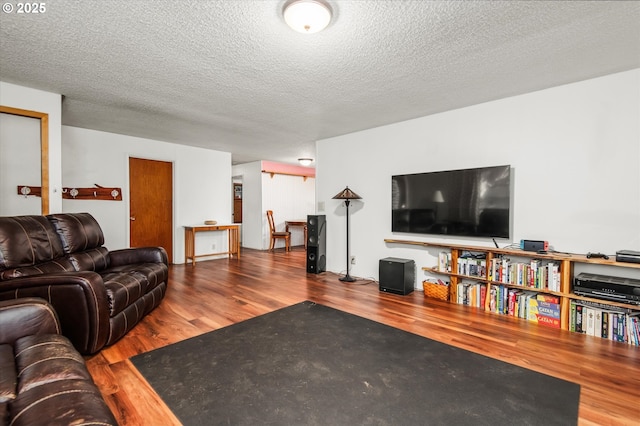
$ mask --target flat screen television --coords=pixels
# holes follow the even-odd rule
[[[400,175],[392,175],[392,232],[396,232],[474,237],[510,238],[511,169],[509,165],[490,167]]]

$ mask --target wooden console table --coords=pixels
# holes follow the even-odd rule
[[[192,265],[195,266],[196,258],[212,256],[222,254],[228,254],[230,258],[235,254],[239,260],[240,256],[240,248],[239,225],[232,224],[230,225],[208,225],[184,226],[185,232],[185,265],[191,258]],[[210,231],[227,231],[228,235],[228,251],[223,252],[195,255],[195,235],[199,232],[208,232]]]

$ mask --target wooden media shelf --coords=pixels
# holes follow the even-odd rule
[[[614,340],[622,338],[628,343],[638,345],[632,334],[634,326],[640,318],[640,305],[584,296],[573,293],[574,266],[578,264],[587,264],[609,266],[620,268],[640,269],[640,264],[621,262],[599,258],[588,258],[583,255],[553,252],[545,253],[533,252],[510,248],[496,248],[492,247],[394,239],[384,239],[385,243],[390,244],[418,246],[429,249],[438,249],[438,265],[421,267],[427,274],[447,277],[449,285],[449,302],[467,304],[463,294],[458,293],[475,284],[479,284],[474,292],[475,306],[488,312],[495,312],[527,319],[510,310],[505,304],[508,297],[526,297],[527,302],[532,296],[545,309],[549,307],[546,303],[552,303],[554,316],[538,318],[547,324],[561,329],[584,332]],[[612,336],[610,323],[595,322],[587,331],[582,330],[582,321],[576,317],[576,308],[579,304],[579,312],[588,307],[587,316],[592,310],[597,320],[600,315],[618,322],[626,321],[621,335]],[[475,264],[473,259],[477,259],[478,268],[471,273],[460,272],[460,265]],[[498,309],[496,300],[505,297]],[[592,325],[585,323],[585,328]]]

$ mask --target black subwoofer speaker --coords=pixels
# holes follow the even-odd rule
[[[414,291],[415,279],[415,261],[412,260],[389,257],[379,261],[379,290],[381,291],[404,295],[408,294]]]
[[[307,220],[307,273],[320,273],[326,270],[326,215],[308,215]]]

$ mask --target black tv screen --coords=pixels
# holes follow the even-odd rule
[[[475,237],[510,238],[510,216],[511,192],[510,165],[490,167],[400,175],[392,175],[392,232],[397,232]]]

